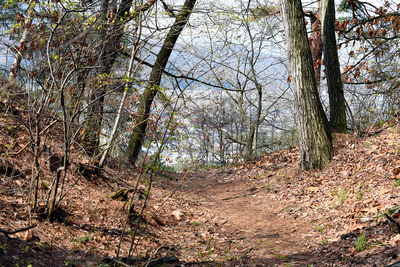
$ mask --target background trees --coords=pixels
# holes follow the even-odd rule
[[[211,2],[196,5],[192,1],[186,10],[181,3],[151,1],[143,4],[135,1],[110,1],[104,0],[80,3],[58,3],[51,5],[34,2],[20,10],[21,4],[16,2],[9,10],[15,12],[15,26],[7,32],[3,42],[15,56],[4,63],[5,77],[22,86],[18,91],[29,94],[27,126],[35,120],[44,121],[43,110],[49,110],[50,124],[64,123],[66,139],[70,145],[85,152],[92,162],[97,163],[107,146],[112,156],[128,154],[134,162],[141,155],[142,145],[151,139],[156,148],[162,140],[152,140],[166,130],[169,148],[164,157],[169,157],[172,147],[179,148],[181,158],[196,158],[200,162],[228,163],[237,157],[251,158],[261,153],[296,144],[310,134],[296,122],[301,114],[294,111],[296,77],[287,73],[289,66],[284,49],[281,17],[276,4],[267,2],[239,1],[232,3]],[[345,132],[347,128],[364,130],[380,118],[388,118],[396,113],[398,102],[398,50],[398,7],[388,5],[381,8],[373,5],[343,1],[338,12],[342,17],[335,21],[335,11],[332,1],[322,1],[320,11],[318,4],[308,5],[306,15],[310,16],[313,23],[321,12],[324,49],[324,73],[321,80],[319,97],[334,130]],[[41,147],[44,143],[36,137],[46,126],[40,126],[36,131],[31,124],[32,138]],[[171,118],[176,124],[171,132],[165,125],[155,125],[160,121],[168,122]],[[314,22],[308,35],[314,41],[318,28]],[[117,115],[121,123],[108,142]],[[168,104],[180,113],[174,114],[162,111]],[[17,95],[6,85],[3,89],[9,98]],[[321,61],[316,55],[314,62],[316,74]],[[335,31],[339,33],[337,57]],[[9,27],[10,19],[6,18],[2,27]],[[151,111],[157,109],[162,113],[151,115]],[[173,141],[172,133],[180,136]],[[340,64],[344,71],[341,79]],[[307,110],[304,116],[315,111]],[[313,98],[318,98],[311,88]],[[342,79],[344,92],[340,89]],[[348,124],[346,121],[346,98]],[[146,139],[145,128],[150,138]],[[128,147],[128,136],[132,143]],[[128,65],[133,72],[127,72]]]
[[[323,1],[321,5],[322,32],[324,47],[324,70],[318,91],[315,73],[319,74],[319,53],[311,60],[310,43],[306,40],[317,32],[307,33],[300,0],[281,1],[282,14],[273,3],[255,1],[197,2],[151,1],[146,3],[128,0],[112,1],[101,0],[81,2],[42,2],[18,3],[10,9],[15,13],[15,26],[9,27],[9,17],[4,21],[3,46],[9,49],[2,63],[0,104],[1,116],[13,119],[27,132],[30,140],[19,140],[32,155],[27,173],[30,190],[23,201],[31,213],[40,212],[50,217],[81,176],[87,177],[118,161],[126,168],[133,167],[124,159],[153,170],[178,162],[182,170],[195,165],[218,165],[253,159],[261,154],[296,145],[301,147],[301,169],[323,168],[332,157],[332,139],[326,111],[335,130],[345,132],[348,127],[361,133],[370,131],[372,125],[398,115],[399,81],[399,6],[375,7],[361,2],[343,1],[341,18],[334,19],[333,1]],[[44,167],[47,173],[53,172],[47,190],[40,190]],[[18,140],[18,136],[12,135],[13,128],[2,127],[10,133],[7,138]],[[339,37],[337,55],[335,30]],[[312,23],[311,31],[319,29]],[[346,123],[345,100],[348,113]],[[341,87],[344,80],[344,94]],[[285,25],[284,36],[282,18]],[[151,179],[147,184],[151,189]]]
[[[235,8],[227,8],[214,15],[209,15],[207,19],[214,27],[210,28],[206,26],[200,28],[203,36],[201,46],[207,44],[208,49],[200,49],[189,51],[199,63],[197,70],[203,72],[201,80],[207,80],[210,85],[216,92],[214,98],[210,97],[207,109],[201,108],[205,104],[194,101],[190,102],[196,106],[196,112],[201,113],[209,128],[213,128],[218,132],[217,136],[221,143],[231,144],[238,149],[237,153],[241,156],[251,159],[256,153],[257,149],[266,149],[277,141],[272,138],[276,126],[271,120],[276,111],[292,105],[283,96],[289,91],[285,81],[285,67],[283,58],[272,51],[275,39],[280,32],[279,21],[275,18],[264,19],[254,15],[255,4],[251,2],[237,2],[241,5]],[[232,127],[231,128],[233,122],[240,127]],[[279,128],[286,130],[285,126]],[[284,70],[280,74],[279,70]]]
[[[142,95],[139,105],[138,114],[126,153],[128,158],[134,163],[135,163],[141,150],[143,143],[150,113],[150,109],[154,98],[159,90],[161,80],[163,73],[173,49],[183,29],[188,22],[190,16],[196,2],[195,0],[186,0],[181,10],[177,16],[175,21],[167,35],[165,40],[158,54],[149,77],[149,81]],[[176,17],[173,13],[170,15]]]
[[[344,83],[344,89],[348,96],[348,104],[351,111],[351,124],[353,129],[358,131],[362,134],[365,133],[370,125],[389,118],[393,115],[393,110],[398,110],[398,95],[397,97],[398,79],[396,76],[398,72],[396,65],[398,61],[398,46],[399,36],[398,32],[399,26],[398,6],[386,2],[386,6],[380,6],[369,3],[365,3],[350,1],[342,1],[339,7],[340,15],[339,19],[336,23],[336,28],[339,35],[339,55],[349,60],[343,62],[343,72],[342,79]]]

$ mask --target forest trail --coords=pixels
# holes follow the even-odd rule
[[[185,189],[181,192],[192,196],[192,200],[200,203],[206,207],[215,217],[213,221],[219,226],[219,235],[228,239],[234,245],[239,245],[241,249],[237,256],[247,260],[253,260],[259,263],[277,264],[285,262],[290,263],[294,266],[305,260],[310,260],[313,254],[305,253],[308,243],[308,237],[315,231],[306,220],[296,219],[290,214],[283,215],[279,212],[284,210],[282,204],[274,198],[275,188],[267,190],[261,182],[250,182],[244,179],[235,179],[221,171],[204,177],[193,175],[184,185]],[[305,255],[295,255],[301,252]]]
[[[400,235],[394,225],[385,219],[373,219],[374,215],[400,204],[400,189],[396,186],[400,178],[400,125],[390,123],[369,136],[362,138],[338,134],[334,145],[335,156],[330,164],[322,170],[302,171],[298,168],[299,156],[298,147],[264,155],[252,160],[214,169],[200,169],[194,172],[177,173],[160,170],[153,172],[138,168],[127,168],[123,162],[111,161],[105,171],[97,172],[88,164],[83,173],[71,169],[64,179],[72,184],[55,213],[57,218],[49,221],[39,214],[33,214],[32,223],[37,226],[27,232],[16,233],[13,237],[20,238],[23,242],[0,235],[0,266],[28,266],[28,261],[34,266],[110,266],[110,258],[115,257],[121,239],[120,256],[126,257],[131,243],[139,212],[146,205],[135,239],[133,256],[136,261],[132,266],[145,266],[152,259],[179,259],[178,263],[172,263],[166,266],[386,266],[400,261]],[[26,203],[26,197],[29,191],[29,176],[25,175],[27,163],[32,161],[30,153],[22,153],[16,157],[9,157],[0,162],[4,173],[1,180],[0,209],[0,229],[11,231],[28,226],[30,217]],[[126,202],[112,199],[111,195],[122,188],[134,199],[134,210],[126,228],[127,207]],[[54,173],[43,164],[39,194],[42,198],[48,194],[47,186],[52,183]],[[10,152],[16,152],[27,139],[22,133],[13,147],[9,148]],[[77,164],[84,160],[78,153],[74,158]],[[152,180],[149,198],[145,197]],[[139,179],[138,191],[133,190]],[[12,174],[22,174],[12,178]]]
[[[400,239],[395,226],[386,220],[376,220],[372,216],[384,211],[388,208],[399,204],[400,190],[392,184],[400,178],[399,135],[399,127],[380,130],[378,135],[361,139],[353,139],[346,135],[337,135],[334,160],[324,170],[300,171],[297,166],[298,152],[296,148],[273,153],[253,161],[220,169],[189,174],[178,193],[182,197],[186,197],[204,209],[209,213],[208,220],[217,227],[209,232],[215,234],[208,237],[212,240],[216,236],[233,244],[228,248],[238,247],[228,252],[245,266],[386,266],[398,262]],[[240,263],[225,261],[225,265],[235,266]]]
[[[326,195],[320,194],[331,183],[340,185],[334,181],[316,179],[312,181],[301,178],[305,173],[291,167],[279,167],[274,171],[266,172],[261,166],[260,162],[249,162],[246,167],[241,166],[191,173],[180,186],[179,196],[185,196],[209,213],[209,219],[203,221],[217,226],[212,230],[208,230],[211,234],[210,239],[215,239],[215,235],[229,243],[230,255],[235,255],[234,260],[223,262],[227,266],[385,266],[397,261],[399,238],[394,229],[387,221],[376,222],[369,216],[354,216],[355,208],[334,207],[338,195],[328,193],[334,201],[326,201]],[[297,194],[289,189],[296,187],[295,180],[307,180],[297,190],[304,200],[289,196]],[[393,192],[393,188],[381,187],[377,195],[381,198],[385,194]],[[357,241],[361,235],[368,236],[362,248],[358,252]],[[369,204],[370,208],[364,209],[375,213],[384,207],[372,208]],[[367,198],[361,203],[373,203],[377,201]],[[395,199],[398,195],[390,195],[387,199]],[[314,173],[306,173],[307,176],[319,176]],[[378,189],[378,181],[374,187]],[[209,262],[207,266],[215,266]],[[280,156],[285,157],[285,151]]]

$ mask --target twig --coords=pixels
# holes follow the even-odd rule
[[[169,251],[176,251],[175,247],[174,246],[170,247],[166,246],[162,246],[158,247],[152,254],[152,257],[155,257],[161,249],[163,249]]]
[[[13,234],[15,234],[16,233],[25,231],[33,228],[37,226],[36,225],[32,225],[34,226],[31,226],[24,228],[13,231],[7,231],[0,228],[0,232],[4,234],[8,239],[10,239],[12,238],[8,235]]]
[[[397,226],[397,228],[400,235],[400,224],[390,216],[385,213],[386,214],[384,214],[387,219]]]
[[[253,250],[254,247],[252,247],[248,249],[243,253],[245,255],[249,253],[249,252]]]
[[[162,266],[171,264],[175,262],[178,262],[179,260],[177,257],[173,256],[167,256],[169,257],[157,258],[153,259],[149,259],[145,266],[143,267],[158,266]]]
[[[14,153],[14,152],[9,153],[9,155],[16,155],[20,154],[23,150],[25,150],[28,145],[32,143],[32,140],[30,140],[22,149],[17,152]],[[38,134],[41,135],[46,131],[54,124],[59,120],[55,120],[44,129]]]
[[[109,257],[105,259],[113,261],[116,263],[126,267],[132,267],[132,266],[125,263],[117,259],[116,259]]]

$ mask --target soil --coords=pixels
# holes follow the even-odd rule
[[[28,149],[18,152],[26,145],[28,138],[22,130],[17,134],[4,132],[0,137],[0,142],[3,155],[0,160],[0,230],[12,231],[32,225],[37,227],[8,236],[0,234],[0,266],[111,266],[117,262],[126,266],[387,266],[399,262],[400,236],[396,225],[385,218],[372,217],[400,203],[400,189],[393,184],[400,178],[400,129],[397,122],[389,122],[379,129],[371,129],[371,135],[363,138],[336,133],[335,158],[324,170],[303,171],[299,169],[299,152],[297,147],[261,156],[253,160],[211,170],[200,169],[194,172],[178,173],[132,168],[122,161],[110,160],[105,170],[99,170],[77,151],[72,158],[74,162],[63,179],[63,196],[50,221],[40,211],[40,205],[37,213],[30,213],[29,191],[30,187],[32,154]],[[40,184],[39,196],[44,200],[55,175],[42,156],[41,161]],[[126,197],[116,201],[110,196],[121,189],[126,190]],[[127,201],[132,198],[134,205],[129,217]],[[59,144],[53,139],[53,152],[57,154]],[[138,216],[144,206],[143,217]],[[399,215],[391,214],[395,220]]]

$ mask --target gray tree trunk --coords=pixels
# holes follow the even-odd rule
[[[108,33],[107,28],[107,14],[110,10],[110,0],[101,0],[101,14],[99,19],[101,24],[100,33],[100,39],[104,40],[101,51],[101,55],[99,59],[99,64],[101,68],[99,72],[102,80],[108,77],[116,60],[119,53],[119,46],[124,34],[124,29],[133,1],[131,0],[123,0],[119,6],[112,28]],[[90,101],[97,99],[89,109],[89,118],[84,137],[84,146],[89,154],[93,155],[97,153],[100,142],[100,134],[101,134],[104,109],[104,95],[106,91],[106,85],[103,85],[98,89],[90,94]]]
[[[325,69],[326,73],[329,97],[330,109],[330,125],[335,130],[342,133],[347,132],[346,109],[342,80],[341,79],[341,75],[337,49],[335,33],[335,13],[334,0],[321,0],[321,26],[324,56]]]
[[[141,97],[138,109],[138,114],[136,119],[134,128],[131,135],[126,154],[131,163],[135,164],[139,155],[144,140],[152,103],[159,89],[163,72],[167,64],[175,44],[180,34],[184,28],[189,18],[196,1],[197,0],[186,0],[180,12],[176,17],[176,19],[169,32],[158,54],[150,75],[148,83]]]
[[[329,163],[333,156],[332,137],[327,118],[323,110],[318,93],[313,64],[302,8],[300,0],[280,0],[280,7],[285,29],[287,51],[291,67],[291,77],[295,98],[295,103],[298,121],[301,156],[301,168],[305,170],[317,168],[321,169]]]
[[[9,81],[15,81],[17,77],[19,72],[22,59],[26,52],[27,51],[26,46],[29,40],[31,31],[32,31],[31,26],[34,14],[33,15],[34,10],[34,6],[35,5],[31,4],[28,11],[28,16],[25,22],[25,27],[26,27],[23,32],[22,37],[20,41],[19,50],[17,50],[12,67],[11,66],[9,77]]]

